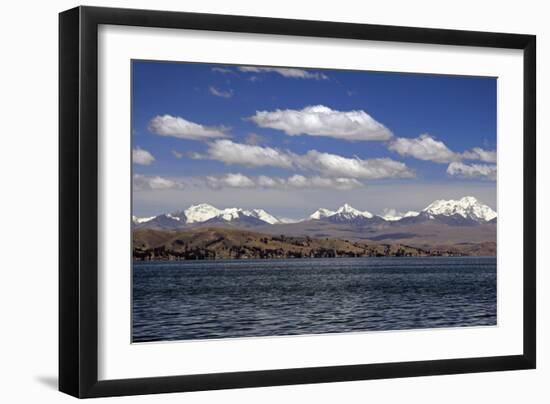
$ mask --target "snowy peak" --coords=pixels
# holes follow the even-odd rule
[[[221,211],[213,206],[205,203],[201,203],[203,204],[193,205],[186,209],[184,212],[187,219],[186,223],[190,224],[203,222],[211,219],[219,215],[220,215]]]
[[[342,218],[349,219],[353,219],[359,217],[361,217],[372,218],[373,216],[370,212],[366,211],[360,211],[354,208],[350,205],[346,203],[344,205],[339,208],[336,212],[336,214],[341,216]]]
[[[274,224],[281,223],[281,220],[262,209],[251,209],[253,210],[249,211],[249,215],[270,224]]]
[[[325,208],[321,208],[319,209],[309,216],[309,218],[315,220],[319,220],[324,218],[329,217],[335,214],[336,212]]]
[[[144,218],[133,217],[133,225],[137,227],[168,229],[172,229],[180,227],[183,224],[180,217],[177,217],[170,214],[162,214],[157,216]]]
[[[334,210],[323,208],[318,209],[305,220],[322,220],[338,224],[361,225],[380,225],[385,223],[406,224],[419,223],[426,220],[436,219],[442,222],[459,225],[464,224],[471,225],[477,223],[485,223],[491,221],[497,217],[497,212],[470,195],[457,200],[435,200],[421,212],[411,211],[403,213],[393,209],[384,209],[383,213],[375,217],[371,212],[357,210],[347,203]],[[231,223],[235,225],[256,226],[268,224],[287,224],[299,222],[301,220],[290,220],[276,217],[263,209],[245,209],[233,207],[231,208],[219,209],[209,204],[201,203],[178,212],[161,214],[153,217],[132,217],[133,225],[139,228],[154,228],[175,229],[195,224]]]
[[[239,208],[228,208],[221,210],[219,210],[219,214],[214,217],[227,221],[231,221],[239,219],[245,217],[251,217],[270,224],[275,224],[281,222],[276,217],[268,213],[262,209],[258,209],[246,210]]]
[[[449,216],[458,215],[466,219],[469,219],[481,222],[489,221],[497,217],[497,213],[488,206],[479,201],[475,197],[467,196],[457,200],[437,200],[433,202],[422,211],[431,216]]]
[[[415,217],[419,215],[420,213],[421,212],[413,211],[408,211],[402,216],[405,217]]]
[[[191,206],[183,212],[185,218],[184,222],[187,224],[202,223],[215,218],[229,222],[235,220],[245,217],[252,217],[270,224],[275,224],[280,222],[276,217],[268,213],[262,209],[257,209],[247,210],[239,208],[231,208],[219,209],[211,205],[204,203]],[[182,215],[173,214],[172,216],[177,218],[184,216]]]
[[[351,214],[357,213],[357,214],[361,212],[354,208],[350,205],[346,203],[345,204],[338,208],[336,212],[337,213],[353,213]]]
[[[216,217],[227,221],[232,221],[240,218],[242,216],[240,215],[245,215],[245,211],[241,209],[237,208],[225,208],[227,209],[220,210],[218,215],[214,216]]]
[[[419,215],[420,213],[416,211],[408,211],[404,213],[399,212],[394,209],[385,209],[380,217],[387,221],[398,221],[404,218],[409,217],[415,217]]]
[[[149,221],[150,221],[155,218],[155,216],[149,217],[142,217],[132,216],[132,221],[134,224],[138,224],[145,223]]]
[[[336,219],[341,220],[353,220],[359,218],[365,218],[369,219],[373,217],[371,213],[367,211],[360,211],[354,208],[346,203],[335,211],[323,208],[319,209],[309,216],[309,219],[318,220],[328,218]]]

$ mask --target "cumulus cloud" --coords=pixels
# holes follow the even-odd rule
[[[396,152],[402,156],[408,156],[427,161],[432,161],[438,163],[448,163],[457,162],[463,160],[473,160],[485,162],[496,162],[496,151],[490,151],[477,147],[462,153],[455,152],[446,146],[444,142],[436,139],[428,134],[423,134],[416,138],[396,138],[391,141],[388,146],[389,150]]]
[[[393,160],[389,158],[379,158],[364,160],[357,158],[349,158],[333,154],[320,152],[314,150],[310,150],[304,155],[299,157],[297,164],[304,168],[317,171],[329,177],[349,177],[361,179],[405,178],[410,178],[415,176],[414,172],[407,167],[404,163]]]
[[[292,168],[293,164],[293,154],[269,147],[263,147],[255,145],[251,145],[235,143],[230,140],[217,140],[209,144],[208,150],[206,155],[202,155],[195,153],[190,158],[199,159],[207,159],[220,161],[229,164],[238,164],[250,167],[269,166],[284,168]]]
[[[226,133],[228,128],[221,126],[206,126],[189,121],[183,118],[169,115],[159,116],[153,118],[149,123],[149,130],[153,133],[163,136],[170,136],[183,139],[196,140],[204,140],[227,137]]]
[[[206,177],[206,184],[211,188],[217,189],[224,188],[255,188],[278,189],[330,189],[347,190],[365,186],[359,181],[352,178],[326,178],[318,176],[307,177],[302,175],[297,174],[287,178],[275,177],[271,177],[263,175],[255,177],[251,176],[247,176],[240,173],[233,173],[222,176],[210,176]]]
[[[427,134],[423,134],[416,138],[396,138],[388,146],[389,150],[394,151],[403,156],[410,156],[422,160],[431,161],[439,163],[448,163],[459,160],[460,156],[448,148],[443,142],[436,139]]]
[[[258,186],[265,188],[279,188],[284,187],[285,183],[287,182],[283,179],[275,177],[271,177],[263,175],[262,175],[257,178],[256,182]]]
[[[288,178],[287,181],[288,186],[296,188],[324,188],[341,189],[341,190],[358,188],[365,186],[361,182],[353,178],[328,178],[316,176],[308,177],[296,174]]]
[[[233,95],[233,90],[230,89],[226,91],[220,90],[213,86],[209,86],[209,91],[212,95],[223,98],[231,98]]]
[[[139,147],[138,147],[132,150],[132,162],[135,164],[144,165],[148,165],[152,164],[155,160],[154,156],[149,152]]]
[[[465,164],[461,162],[452,162],[447,169],[447,173],[452,176],[455,176],[465,178],[474,178],[479,177],[491,180],[496,180],[497,170],[496,165],[480,164]]]
[[[260,127],[281,130],[290,136],[305,135],[330,137],[347,140],[388,140],[393,136],[390,130],[362,110],[347,111],[338,111],[322,105],[304,107],[302,110],[294,110],[290,109],[270,111],[257,111],[255,115],[249,118]]]
[[[269,166],[287,169],[295,169],[318,172],[325,177],[336,178],[340,177],[362,179],[403,178],[414,177],[415,173],[403,163],[387,158],[380,158],[364,160],[356,157],[350,158],[328,153],[324,153],[312,150],[302,155],[270,147],[235,143],[230,140],[218,140],[210,143],[206,154],[192,153],[190,157],[196,159],[206,159],[219,161],[229,164],[236,164],[251,167]]]
[[[263,67],[245,66],[241,66],[237,68],[242,72],[259,73],[276,73],[284,77],[290,78],[309,79],[322,80],[326,80],[329,78],[325,74],[317,72],[311,72],[307,70],[295,68],[279,68]]]
[[[293,187],[300,188],[304,188],[308,186],[309,180],[305,176],[296,174],[288,178],[287,183],[289,185]]]
[[[140,174],[134,174],[133,179],[133,187],[134,191],[154,190],[158,190],[179,189],[183,188],[183,184],[179,182],[166,178],[158,176],[147,176]]]
[[[483,148],[476,147],[469,151],[462,153],[462,157],[467,160],[476,160],[489,163],[496,163],[497,157],[496,151],[492,151],[481,149]]]
[[[232,188],[251,188],[256,187],[256,183],[248,177],[242,174],[238,173],[230,173],[222,177],[208,176],[206,179],[208,185],[213,188],[231,187]]]

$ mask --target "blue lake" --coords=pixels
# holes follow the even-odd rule
[[[186,261],[164,262],[135,262],[133,269],[133,310],[132,329],[134,342],[290,335],[346,332],[496,325],[496,257],[457,257],[401,258],[385,257],[381,258],[348,258],[273,260]]]

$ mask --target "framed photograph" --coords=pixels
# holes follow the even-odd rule
[[[535,36],[527,35],[171,12],[80,7],[60,13],[60,257],[59,390],[79,398],[526,369],[535,369],[535,248]]]

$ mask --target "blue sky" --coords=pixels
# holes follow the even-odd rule
[[[132,61],[132,118],[134,190],[133,199],[134,214],[141,216],[182,209],[194,203],[208,202],[218,207],[263,208],[277,215],[294,218],[306,216],[318,207],[335,208],[346,202],[359,209],[379,213],[389,208],[401,211],[421,209],[435,199],[446,199],[472,195],[495,208],[496,188],[496,78],[491,78],[292,68],[277,68],[143,61]]]

